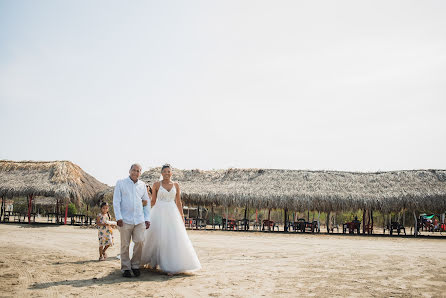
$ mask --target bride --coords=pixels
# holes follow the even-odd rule
[[[201,265],[194,249],[185,229],[183,211],[179,183],[171,181],[172,173],[171,165],[167,164],[162,166],[161,173],[163,180],[153,184],[151,205],[153,206],[150,215],[150,228],[145,231],[144,241],[141,259],[141,263],[155,269],[159,266],[160,270],[170,275],[195,271],[201,269]]]

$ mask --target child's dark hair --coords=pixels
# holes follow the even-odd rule
[[[161,169],[161,173],[165,168],[170,168],[171,170],[171,165],[167,163],[163,165]]]
[[[104,206],[108,206],[110,205],[106,202],[104,201],[100,203],[100,206],[101,210]],[[109,218],[110,221],[111,219],[111,217],[109,212],[107,210],[107,214]]]

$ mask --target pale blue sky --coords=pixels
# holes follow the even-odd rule
[[[71,160],[100,180],[109,184],[126,175],[131,162],[140,162],[145,169],[168,162],[179,168],[217,168],[240,167],[368,171],[431,168],[446,168],[446,127],[444,123],[446,105],[446,1],[258,1],[12,1],[0,0],[0,159],[23,160]]]

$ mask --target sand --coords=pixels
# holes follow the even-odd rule
[[[440,239],[358,236],[262,233],[211,231],[188,231],[203,267],[201,271],[194,274],[169,277],[160,273],[145,269],[139,278],[128,279],[121,277],[120,262],[116,257],[119,252],[119,232],[116,230],[116,244],[109,252],[109,259],[104,262],[97,261],[97,233],[95,229],[70,226],[33,226],[13,224],[0,224],[0,297],[11,297],[101,296],[108,297],[140,296],[167,297],[206,297],[210,296],[253,297],[271,296],[279,297],[334,296],[373,297],[405,296],[446,297],[446,239]]]

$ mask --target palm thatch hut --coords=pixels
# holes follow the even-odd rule
[[[411,210],[427,210],[433,212],[442,212],[446,210],[446,170],[419,170],[366,173],[331,171],[313,171],[262,169],[235,169],[203,171],[199,170],[183,170],[173,169],[174,180],[180,182],[182,189],[182,199],[190,204],[230,206],[243,207],[247,205],[256,208],[278,208],[298,211],[315,210],[326,212],[331,211],[343,211],[363,209],[371,209],[386,212],[396,212],[402,209]],[[153,182],[158,180],[160,176],[160,168],[153,168],[142,174],[141,179],[147,182]]]
[[[0,163],[0,197],[5,198],[20,197],[27,196],[29,203],[29,210],[34,196],[40,196],[49,197],[66,202],[71,201],[78,205],[82,203],[87,203],[95,198],[96,194],[109,188],[107,185],[100,182],[92,176],[85,172],[77,165],[69,161],[55,161],[47,162],[25,161],[18,162],[14,161],[2,160]]]
[[[174,179],[180,183],[182,190],[182,199],[188,204],[245,207],[264,209],[280,209],[298,211],[316,210],[321,212],[359,210],[377,210],[384,213],[398,212],[402,210],[415,211],[419,210],[443,213],[446,209],[446,170],[415,170],[365,173],[357,172],[325,171],[286,170],[270,169],[234,169],[201,171],[203,170],[185,170],[173,169]],[[142,174],[141,179],[147,182],[157,181],[160,176],[160,168],[152,168]]]

